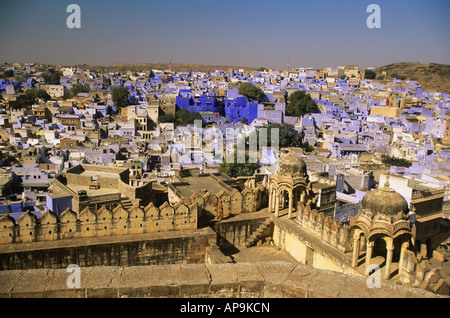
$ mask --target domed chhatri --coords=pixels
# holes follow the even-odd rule
[[[294,178],[299,178],[297,177],[306,178],[307,174],[306,163],[302,159],[293,153],[291,152],[287,154],[280,157],[279,162],[277,174],[281,176],[289,177]]]
[[[404,197],[393,189],[389,187],[388,181],[384,186],[384,187],[370,191],[364,196],[361,202],[361,210],[367,210],[371,212],[374,216],[378,214],[383,214],[392,217],[397,215],[400,213],[405,215],[409,212],[408,204]]]

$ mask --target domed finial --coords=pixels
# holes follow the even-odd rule
[[[390,187],[389,180],[389,176],[391,175],[387,174],[386,179],[384,186],[384,187],[389,188]]]
[[[387,192],[395,192],[395,190],[391,188],[390,187],[389,180],[390,174],[387,174],[385,183],[383,188],[381,188],[382,191]]]

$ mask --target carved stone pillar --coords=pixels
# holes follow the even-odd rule
[[[366,267],[366,273],[368,269],[370,264],[373,250],[374,242],[368,240],[366,246],[366,259],[365,263]]]
[[[280,201],[280,195],[277,190],[275,200],[275,217],[279,218],[279,212],[280,204],[279,199]]]
[[[272,213],[272,203],[273,197],[271,189],[269,192],[269,197],[268,208],[268,212],[271,213]]]
[[[277,193],[276,189],[273,189],[272,192],[272,207],[271,211],[274,212],[276,208],[276,194],[277,196],[276,192]]]
[[[359,254],[360,246],[360,237],[359,233],[355,233],[354,235],[353,242],[353,248],[352,263],[352,267],[357,267],[358,263]]]
[[[292,192],[293,191],[289,192],[289,205],[288,210],[289,208],[288,217],[290,219],[292,218],[293,204],[293,194]]]
[[[389,240],[387,243],[386,247],[387,249],[386,264],[385,271],[385,279],[389,279],[390,277],[390,275],[392,260],[394,248],[394,245],[392,240]]]
[[[409,245],[409,241],[405,241],[407,242],[403,242],[401,246],[401,250],[399,264],[399,275],[403,274],[402,273],[403,264],[404,260],[404,255],[406,250],[408,249]]]

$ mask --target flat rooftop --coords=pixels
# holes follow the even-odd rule
[[[190,176],[181,178],[178,179],[183,183],[176,182],[172,184],[175,188],[181,192],[184,196],[189,197],[195,192],[202,195],[209,191],[214,194],[216,194],[223,190],[229,193],[233,188],[222,183],[220,183],[220,176],[206,175],[202,175],[204,176],[194,177]]]
[[[114,194],[120,194],[120,192],[118,189],[110,188],[91,189],[90,190],[88,185],[66,185],[69,189],[77,193],[78,193],[79,190],[83,190],[86,191],[88,196],[96,196]]]
[[[102,176],[100,177],[105,178],[109,178],[116,179],[118,178],[118,174],[116,173],[112,173],[108,172],[87,170],[83,170],[81,171],[73,173],[75,174],[88,177]]]

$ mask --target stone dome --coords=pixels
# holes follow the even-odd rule
[[[295,178],[299,177],[306,178],[307,174],[306,163],[298,156],[293,153],[288,153],[288,154],[281,156],[279,160],[277,174],[281,176]]]
[[[399,214],[400,212],[405,215],[407,214],[409,210],[407,202],[403,196],[394,190],[386,183],[384,187],[370,191],[363,198],[361,202],[361,210],[367,210],[371,212],[373,216],[380,214],[383,214],[388,216],[393,217]]]

